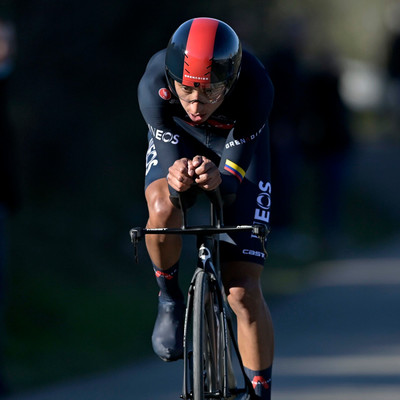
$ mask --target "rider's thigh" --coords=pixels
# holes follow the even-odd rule
[[[242,286],[247,288],[259,286],[261,274],[263,269],[263,266],[257,263],[245,261],[230,261],[222,264],[221,272],[224,285],[227,288],[236,285]]]
[[[170,194],[167,181],[165,178],[161,178],[150,183],[147,187],[145,193],[149,215],[148,227],[176,227],[180,226],[181,217],[180,216],[180,211],[174,207],[170,200],[169,196]]]

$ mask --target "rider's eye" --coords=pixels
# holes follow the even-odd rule
[[[225,88],[225,87],[221,85],[220,87],[219,85],[217,86],[205,89],[205,94],[208,98],[213,99],[220,97],[224,92]]]
[[[194,88],[187,86],[183,86],[182,84],[181,89],[186,93],[191,93],[193,89]]]

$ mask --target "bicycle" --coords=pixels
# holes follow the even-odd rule
[[[254,392],[252,384],[246,376],[233,329],[233,322],[221,280],[219,254],[219,234],[243,231],[250,231],[261,240],[266,254],[264,245],[266,237],[269,232],[265,225],[256,224],[252,225],[224,226],[223,219],[223,202],[219,191],[203,192],[208,195],[210,202],[210,225],[188,226],[187,219],[187,210],[193,203],[193,198],[189,198],[186,193],[175,198],[171,198],[174,204],[182,210],[182,228],[158,228],[154,229],[140,228],[134,228],[130,230],[131,240],[134,246],[136,263],[138,260],[138,243],[145,235],[154,234],[166,234],[195,235],[198,252],[197,265],[189,286],[185,315],[184,330],[184,358],[183,385],[181,398],[185,400],[224,399],[238,399],[248,400]],[[234,354],[239,365],[242,385],[238,385],[233,365],[232,354]]]

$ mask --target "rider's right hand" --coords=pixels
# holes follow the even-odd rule
[[[186,158],[181,158],[183,159],[176,160],[173,165],[169,168],[169,172],[167,176],[167,180],[169,185],[178,192],[182,192],[186,191],[193,185],[194,181],[194,173],[193,168],[188,164],[192,161]]]

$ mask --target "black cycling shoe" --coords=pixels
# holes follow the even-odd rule
[[[158,307],[158,313],[152,336],[152,344],[154,352],[164,361],[174,361],[183,358],[183,332],[185,307],[183,302],[164,302],[160,301]]]

